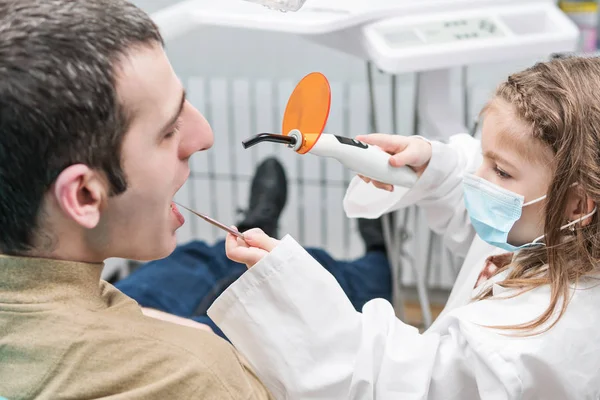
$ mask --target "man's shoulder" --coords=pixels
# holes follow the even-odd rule
[[[174,380],[187,387],[197,396],[204,398],[251,398],[250,393],[265,393],[257,398],[267,398],[266,391],[250,367],[231,344],[213,333],[144,316],[142,321],[124,341],[119,340],[122,346],[127,344],[132,348],[118,360],[126,369],[146,371],[152,376],[151,380],[160,379]]]
[[[196,360],[200,366],[201,364],[215,365],[214,360],[220,360],[224,363],[236,359],[236,352],[230,343],[211,332],[147,316],[142,313],[141,308],[136,302],[125,295],[108,283],[102,282],[103,296],[112,306],[104,312],[94,313],[93,319],[94,330],[106,330],[105,334],[99,335],[96,340],[110,342],[114,341],[109,337],[116,336],[121,344],[128,343],[131,348],[142,348],[148,351],[159,352],[168,354],[173,358],[185,359],[189,362]]]
[[[79,322],[84,325],[80,336],[74,337],[56,370],[56,379],[74,382],[93,382],[99,392],[111,387],[117,380],[124,392],[135,392],[141,388],[148,391],[144,398],[204,398],[227,399],[252,398],[250,394],[262,390],[262,386],[249,368],[230,344],[213,333],[147,317],[133,309],[134,304],[123,304],[124,310],[107,310],[95,312],[93,316],[82,317]],[[73,375],[60,377],[64,372]]]
[[[5,337],[23,358],[14,362],[9,375],[21,377],[9,384],[0,380],[0,389],[14,395],[25,390],[39,391],[38,398],[52,398],[55,393],[73,393],[75,397],[102,397],[107,393],[119,393],[128,398],[189,398],[224,399],[253,398],[252,393],[260,393],[264,389],[252,372],[229,343],[210,332],[166,322],[145,316],[136,302],[104,285],[103,298],[107,307],[90,308],[76,303],[69,303],[32,313],[13,313],[12,334]],[[24,370],[18,371],[16,365],[24,365]],[[44,353],[43,358],[31,356]]]

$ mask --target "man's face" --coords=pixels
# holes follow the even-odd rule
[[[146,46],[135,49],[122,63],[117,82],[117,91],[126,110],[131,113],[131,124],[125,136],[122,149],[122,166],[129,186],[123,194],[109,198],[101,214],[100,222],[94,232],[101,232],[105,239],[103,244],[109,257],[119,257],[140,260],[147,260],[163,258],[170,254],[176,246],[175,232],[182,224],[181,215],[171,208],[173,197],[190,175],[189,158],[194,152],[209,149],[213,143],[213,133],[207,121],[185,98],[184,91],[162,48],[158,45],[153,47]]]

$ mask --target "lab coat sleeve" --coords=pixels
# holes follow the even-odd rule
[[[486,399],[515,399],[521,389],[511,368],[482,344],[472,340],[467,329],[456,327],[448,330],[449,335],[423,334],[397,319],[390,304],[378,298],[366,304],[362,313],[356,311],[335,279],[299,245],[287,235],[274,250],[233,284],[215,302],[207,313],[252,365],[260,378],[277,399],[361,399],[420,399],[441,400],[476,399],[486,393]]]
[[[429,228],[443,237],[444,244],[457,255],[465,256],[476,233],[469,222],[463,199],[462,178],[466,172],[475,172],[481,162],[481,151],[480,142],[467,134],[460,134],[451,137],[447,144],[431,140],[432,150],[432,157],[428,166],[415,185],[411,189],[395,186],[393,192],[384,191],[366,183],[357,177],[352,180],[348,188],[343,202],[346,215],[351,218],[377,218],[384,214],[403,208],[416,205],[425,210]]]

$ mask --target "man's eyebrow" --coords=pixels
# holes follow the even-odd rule
[[[162,128],[160,131],[161,133],[164,132],[173,125],[174,125],[177,120],[181,114],[182,111],[187,98],[186,96],[186,92],[184,89],[182,92],[182,96],[177,110],[169,120]]]

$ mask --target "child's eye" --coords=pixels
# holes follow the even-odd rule
[[[494,166],[494,170],[498,176],[502,179],[510,179],[511,177],[510,175],[502,170],[496,166],[495,168]]]

